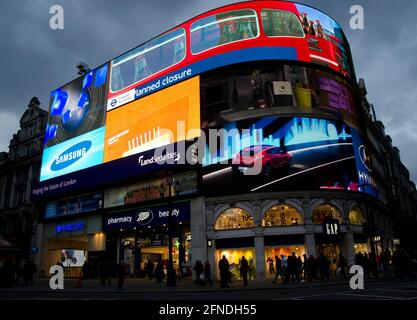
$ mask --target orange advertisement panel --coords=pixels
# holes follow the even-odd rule
[[[125,157],[186,139],[197,138],[200,127],[200,114],[199,77],[197,76],[128,104],[107,113],[104,155],[104,161],[106,162]]]

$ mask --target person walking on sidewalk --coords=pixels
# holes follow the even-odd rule
[[[221,288],[228,288],[229,272],[229,263],[225,255],[224,254],[221,260],[220,260],[218,265],[220,273],[221,283]]]
[[[23,273],[24,281],[25,285],[32,285],[34,284],[33,275],[37,272],[37,268],[34,262],[30,260],[26,262],[23,269]]]
[[[119,264],[117,269],[118,277],[118,282],[117,289],[122,290],[123,290],[125,277],[125,265],[123,260],[121,260]]]
[[[211,267],[209,262],[207,261],[206,260],[204,267],[204,273],[205,283],[210,285],[211,287],[213,284],[213,282],[211,276]]]
[[[342,254],[343,253],[339,253],[338,262],[338,268],[340,271],[340,279],[347,279],[346,270],[346,260]]]
[[[196,274],[196,278],[194,282],[195,284],[199,285],[203,285],[204,283],[203,279],[204,267],[200,260],[197,260],[195,264],[194,268],[193,268]]]
[[[243,279],[244,285],[245,286],[249,285],[248,284],[248,270],[249,266],[248,262],[244,256],[243,256],[241,260],[240,267],[240,272]]]
[[[273,281],[273,284],[275,284],[280,276],[282,276],[282,261],[277,254],[275,257],[275,277]]]

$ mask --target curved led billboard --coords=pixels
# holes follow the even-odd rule
[[[346,133],[349,141],[350,128],[358,128],[354,94],[350,81],[355,78],[348,44],[340,27],[335,21],[320,11],[301,4],[277,1],[249,1],[221,7],[202,14],[127,52],[51,93],[49,118],[46,132],[39,184],[31,191],[34,197],[92,188],[168,168],[157,165],[157,158],[173,158],[175,168],[186,155],[184,150],[167,151],[164,155],[156,157],[154,150],[183,141],[192,142],[200,137],[201,129],[228,128],[242,129],[242,125],[254,125],[260,119],[273,122],[268,128],[283,126],[286,119],[300,119],[304,123],[310,118],[313,124],[317,119],[320,129],[327,120],[331,140],[335,140],[335,134]],[[211,155],[202,165],[203,175],[213,168],[215,155]],[[323,182],[319,187],[332,186],[342,180],[338,175],[333,181]],[[320,142],[314,134],[306,144],[316,144]],[[349,172],[349,178],[354,185],[357,179]],[[293,148],[281,143],[278,147]],[[339,150],[345,152],[346,146]]]

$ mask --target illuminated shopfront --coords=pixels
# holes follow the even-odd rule
[[[93,268],[99,256],[104,252],[106,244],[106,236],[101,229],[101,216],[95,215],[83,218],[45,223],[43,235],[43,243],[41,253],[41,269],[40,271],[42,275],[48,275],[50,266],[60,263],[64,264],[65,277],[77,277],[80,272],[84,262],[88,261]]]
[[[168,217],[171,212],[173,228],[172,232],[173,236],[173,260],[174,266],[177,271],[181,270],[185,274],[190,261],[191,233],[190,224],[190,206],[189,202],[179,202],[172,205],[156,205],[148,207],[143,207],[109,214],[103,217],[103,227],[106,232],[109,239],[107,243],[107,251],[113,264],[123,261],[128,267],[128,273],[132,276],[144,277],[146,274],[146,264],[152,262],[155,266],[160,261],[166,266],[169,255],[169,240]]]
[[[234,248],[232,249],[223,249],[217,250],[216,258],[218,262],[224,255],[228,259],[229,263],[229,270],[232,275],[232,279],[242,279],[240,272],[240,263],[243,256],[248,262],[249,267],[248,274],[248,278],[253,280],[256,279],[256,263],[255,252],[254,248]]]
[[[287,257],[292,255],[292,253],[295,253],[296,257],[301,257],[304,263],[303,255],[306,254],[306,250],[304,244],[298,245],[276,246],[265,247],[265,263],[266,277],[270,279],[275,279],[275,270],[276,266],[275,261],[275,257],[278,256],[281,260],[283,255]],[[273,270],[271,270],[270,261],[274,262],[273,263]]]

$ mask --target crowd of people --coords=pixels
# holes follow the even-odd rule
[[[273,279],[273,283],[296,284],[318,280],[343,279],[348,279],[349,270],[350,266],[342,253],[330,260],[321,252],[316,258],[311,254],[308,258],[306,254],[301,257],[293,253],[289,255],[283,255],[272,257],[268,257],[266,261],[269,278]],[[378,255],[372,253],[360,252],[356,253],[354,264],[359,265],[363,268],[365,279],[390,279],[395,281],[409,280],[414,282],[417,278],[417,251],[409,252],[402,249],[397,250],[392,253],[388,248]],[[9,260],[0,263],[0,286],[9,287],[21,284],[34,285],[34,275],[38,272],[35,263],[29,260],[22,264],[14,263]],[[111,262],[100,261],[98,265],[98,273],[100,284],[112,286],[112,277],[116,274],[118,278],[117,288],[123,288],[125,276],[129,274],[126,264],[120,262],[115,270]],[[213,285],[211,265],[207,260],[204,264],[198,259],[193,268],[195,274],[194,283],[199,286]],[[154,280],[158,283],[162,283],[166,279],[165,268],[162,261],[155,262],[148,260],[145,264],[144,269],[146,278]],[[221,288],[227,288],[232,280],[231,266],[227,258],[223,255],[218,264],[220,279]],[[238,272],[238,277],[243,280],[243,285],[247,286],[250,275],[250,262],[243,256],[239,261]],[[82,269],[83,278],[86,279],[88,274],[88,267],[87,262]]]
[[[24,285],[34,285],[34,276],[37,272],[37,268],[35,263],[31,260],[26,261],[23,265],[17,262],[15,263],[11,260],[6,260],[0,264],[0,287],[10,287],[21,284],[21,278]]]

